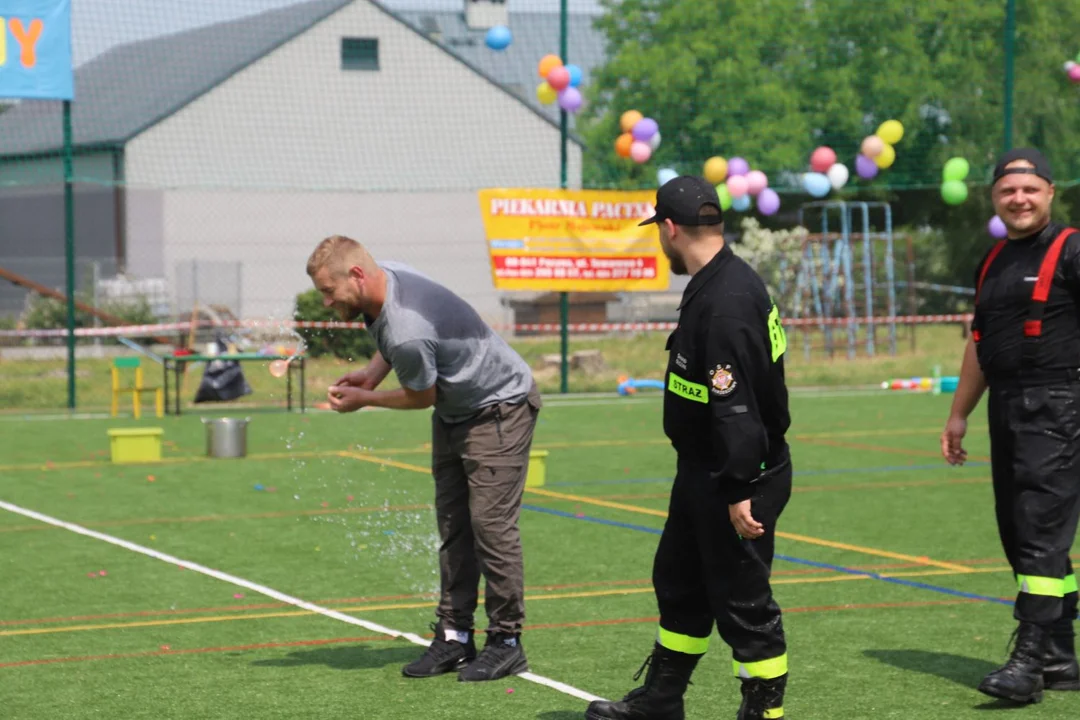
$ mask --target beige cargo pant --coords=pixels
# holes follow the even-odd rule
[[[485,608],[489,621],[488,632],[520,634],[525,615],[523,554],[518,524],[532,441],[541,402],[535,383],[526,400],[516,404],[506,403],[490,406],[468,421],[450,424],[433,414],[432,466],[435,483],[435,505],[441,542],[440,551],[441,594],[436,614],[445,627],[465,631],[474,629],[474,613],[478,604],[478,586],[481,575],[486,579]]]

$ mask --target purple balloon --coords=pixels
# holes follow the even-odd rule
[[[757,196],[757,207],[760,213],[767,216],[775,214],[780,209],[780,199],[777,193],[772,188],[766,188]]]
[[[879,168],[873,160],[860,153],[856,159],[856,170],[858,175],[864,179],[872,179],[878,174]]]
[[[744,159],[740,157],[732,157],[728,163],[728,176],[739,176],[748,174],[750,167],[748,162]]]
[[[580,92],[577,88],[568,86],[558,94],[558,102],[560,107],[568,112],[574,112],[580,108],[582,104],[582,96]]]
[[[994,215],[988,224],[988,230],[991,236],[997,239],[1003,239],[1007,237],[1007,229],[1004,223],[999,216]]]
[[[658,131],[658,124],[653,118],[644,118],[637,122],[632,129],[632,135],[634,139],[643,142],[648,142]]]

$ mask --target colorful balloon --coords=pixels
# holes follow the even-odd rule
[[[969,164],[967,160],[961,157],[953,157],[946,162],[943,168],[943,181],[961,181],[965,180],[969,172]]]
[[[727,183],[728,189],[733,199],[737,199],[747,195],[749,188],[749,184],[745,175],[728,176]]]
[[[1080,65],[1076,65],[1069,70],[1068,75],[1069,79],[1074,83],[1080,83]]]
[[[502,51],[512,43],[512,33],[508,27],[501,25],[490,27],[485,36],[485,43],[490,49]]]
[[[780,199],[777,193],[772,188],[766,188],[760,194],[757,199],[757,206],[760,213],[767,216],[775,214],[780,209]]]
[[[732,207],[733,199],[726,185],[727,184],[717,184],[716,189],[721,205],[721,210],[726,211]]]
[[[569,64],[565,66],[570,75],[570,87],[579,87],[583,78],[583,74],[582,69],[577,65],[573,64]]]
[[[668,168],[663,168],[658,171],[658,185],[662,186],[671,180],[677,178],[678,174],[674,169]]]
[[[559,93],[558,98],[560,107],[568,112],[573,113],[580,109],[583,99],[580,92],[577,88],[567,87]]]
[[[896,159],[895,148],[890,144],[885,144],[880,154],[873,158],[874,161],[877,166],[882,169],[886,169],[892,166]]]
[[[540,103],[546,105],[555,102],[558,97],[557,91],[548,84],[546,80],[538,85],[536,92],[537,98]]]
[[[766,174],[759,170],[751,170],[746,176],[748,188],[748,193],[755,197],[768,187],[768,180]]]
[[[541,59],[538,65],[538,71],[541,78],[546,80],[548,75],[553,68],[562,66],[562,60],[558,55],[548,54]]]
[[[1007,236],[1007,229],[1004,223],[999,216],[994,215],[988,223],[988,230],[990,235],[996,239],[1005,239]]]
[[[615,151],[618,156],[628,158],[631,156],[631,148],[634,142],[632,135],[629,133],[623,133],[616,139],[615,146]]]
[[[720,156],[710,157],[704,164],[703,173],[704,178],[711,184],[717,185],[723,182],[727,178],[728,172],[728,163],[726,159]]]
[[[743,212],[749,209],[751,205],[751,199],[749,195],[743,195],[732,200],[732,208],[737,211]]]
[[[636,110],[630,110],[622,113],[620,120],[620,127],[623,133],[631,133],[633,127],[643,118],[643,114]]]
[[[826,175],[829,180],[831,185],[834,190],[839,190],[845,186],[849,179],[850,174],[848,169],[843,163],[835,163],[827,170]]]
[[[902,124],[898,120],[891,119],[882,123],[879,127],[876,134],[884,142],[890,145],[894,145],[900,142],[904,134],[904,129]]]
[[[631,146],[630,155],[633,160],[639,164],[648,161],[652,154],[652,151],[650,147],[646,142],[638,141],[634,141]]]
[[[861,153],[865,156],[872,159],[881,153],[884,147],[884,142],[879,136],[871,135],[865,138],[861,145]]]
[[[648,142],[652,150],[654,151],[658,148],[661,143],[661,134],[657,131]]]
[[[560,65],[552,68],[546,77],[548,84],[557,91],[561,91],[570,86],[571,79],[569,70],[565,67]]]
[[[810,159],[810,167],[814,172],[825,173],[836,163],[837,157],[835,152],[830,148],[826,146],[821,146],[814,150]]]
[[[658,125],[656,121],[651,118],[643,118],[633,126],[632,133],[635,139],[642,142],[648,142],[658,131]]]
[[[879,169],[876,163],[870,158],[860,153],[856,158],[856,171],[860,178],[865,179],[872,179],[878,174]]]
[[[821,198],[828,194],[831,188],[831,184],[827,176],[821,173],[811,172],[803,175],[803,187],[810,195],[816,198]]]
[[[728,176],[742,176],[747,174],[750,169],[749,163],[741,157],[733,157],[728,163]]]
[[[944,201],[950,205],[960,205],[968,198],[968,188],[961,180],[946,180],[941,187],[941,194]]]

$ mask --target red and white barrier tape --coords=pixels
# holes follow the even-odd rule
[[[842,326],[868,324],[914,324],[967,323],[972,320],[972,314],[952,314],[948,315],[921,315],[915,316],[835,318],[790,318],[783,321],[784,326],[796,328],[801,327]],[[361,322],[309,321],[231,321],[214,325],[200,324],[199,328],[271,328],[285,331],[298,328],[351,330],[364,328],[365,324]],[[109,337],[122,336],[141,337],[170,332],[187,332],[191,324],[185,321],[165,324],[120,326],[96,328],[79,328],[75,330],[76,337]],[[630,322],[618,323],[606,322],[602,323],[570,323],[567,331],[577,333],[592,333],[638,331],[669,331],[677,327],[675,322]],[[66,337],[67,331],[63,329],[42,330],[0,330],[0,338],[51,338]],[[561,329],[559,323],[521,323],[512,325],[493,325],[494,329],[521,332],[556,332]]]

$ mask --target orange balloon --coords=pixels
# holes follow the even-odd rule
[[[621,157],[630,157],[631,153],[631,148],[634,142],[634,137],[629,133],[624,133],[618,137],[615,143],[615,153]]]
[[[623,113],[620,120],[620,127],[624,133],[630,133],[635,125],[641,120],[644,119],[642,113],[636,110],[631,110]]]
[[[546,80],[548,74],[553,68],[562,66],[562,61],[560,57],[556,55],[550,54],[543,57],[540,61],[538,68],[538,70],[540,77]]]

